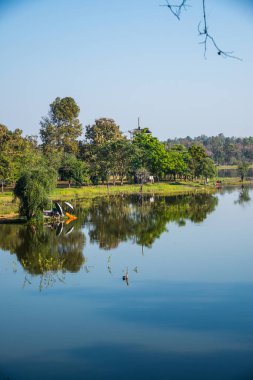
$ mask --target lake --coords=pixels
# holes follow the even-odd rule
[[[140,196],[100,198],[93,200],[84,200],[77,205],[78,220],[68,224],[49,225],[44,227],[27,227],[23,225],[0,225],[0,376],[0,380],[61,379],[106,379],[223,380],[248,380],[253,378],[253,189],[227,188],[213,194],[200,194],[172,197]]]

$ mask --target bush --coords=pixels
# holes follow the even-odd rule
[[[18,180],[16,184],[14,189],[14,193],[15,197],[19,198],[20,202],[20,215],[25,216],[29,220],[33,218],[39,219],[42,213],[44,208],[46,208],[48,203],[48,196],[50,192],[55,188],[56,184],[56,172],[51,169],[47,170],[43,169],[38,169],[31,172],[27,172],[22,175]]]

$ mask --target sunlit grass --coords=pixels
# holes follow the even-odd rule
[[[98,196],[120,194],[135,194],[141,192],[141,188],[140,184],[136,185],[128,185],[118,186],[120,185],[106,187],[102,185],[96,186],[88,186],[80,188],[58,188],[54,190],[50,197],[51,199],[55,199],[76,198],[92,198]],[[170,195],[181,193],[187,193],[190,191],[194,191],[198,189],[203,188],[203,185],[199,183],[177,183],[173,184],[163,183],[157,183],[155,184],[147,184],[143,185],[142,189],[142,193],[147,194],[159,194]]]
[[[239,165],[218,165],[217,168],[219,170],[237,170],[238,166]],[[253,168],[253,164],[251,164],[250,163],[249,168]]]
[[[56,188],[50,196],[50,200],[68,200],[73,199],[82,201],[92,199],[99,196],[115,195],[120,194],[137,194],[141,192],[141,188],[140,184],[126,184],[122,186],[118,185],[114,186],[110,185],[107,189],[106,185],[91,186],[63,188]],[[190,181],[184,182],[167,183],[163,182],[143,185],[142,190],[142,194],[163,195],[168,195],[187,194],[199,192],[211,192],[215,191],[215,185],[214,187],[215,179],[206,186],[203,181],[191,182]],[[0,218],[9,218],[18,216],[18,203],[13,201],[13,195],[11,191],[0,193]],[[220,178],[223,184],[232,185],[240,185],[241,183],[239,178]],[[253,180],[243,182],[249,184],[253,183]]]
[[[91,199],[100,196],[123,194],[133,194],[140,193],[140,184],[136,185],[129,185],[127,184],[122,186],[118,185],[115,186],[111,185],[108,188],[104,185],[94,186],[87,186],[79,188],[75,187],[67,188],[56,188],[50,196],[50,200],[84,199],[82,198]],[[157,194],[164,195],[185,194],[197,191],[206,191],[209,189],[203,186],[203,184],[195,182],[189,182],[185,183],[164,183],[146,184],[142,186],[142,194]],[[0,194],[0,217],[13,216],[18,215],[18,203],[13,201],[13,196],[11,192],[5,192]]]
[[[14,217],[18,215],[18,204],[14,203],[13,203],[10,201],[3,201],[0,197],[0,218],[4,216]],[[11,196],[10,199],[11,201]]]

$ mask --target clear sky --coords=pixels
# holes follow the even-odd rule
[[[220,133],[230,136],[253,136],[253,2],[248,0],[206,0],[209,28],[223,50],[233,50],[243,61],[220,58],[210,45],[205,60],[197,29],[201,14],[201,0],[191,0],[192,7],[183,14],[180,22],[164,7],[159,7],[165,0],[0,0],[0,41],[1,53],[0,76],[0,121],[11,129],[20,128],[27,134],[38,134],[41,117],[47,114],[50,104],[56,97],[72,96],[81,109],[80,118],[84,125],[92,123],[98,117],[109,117],[115,119],[123,132],[136,127],[139,115],[142,127],[149,127],[154,135],[164,140],[169,137],[197,136],[201,134],[212,135]]]

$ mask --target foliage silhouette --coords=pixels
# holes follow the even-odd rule
[[[18,260],[27,272],[34,275],[41,275],[51,271],[55,273],[59,271],[78,272],[85,261],[83,254],[83,249],[85,242],[84,234],[79,230],[74,229],[72,233],[68,235],[64,234],[64,232],[59,236],[57,236],[55,228],[39,226],[9,225],[2,225],[0,231],[0,246],[2,249],[10,251],[12,254],[16,254]],[[67,228],[65,228],[65,232],[67,232]]]

